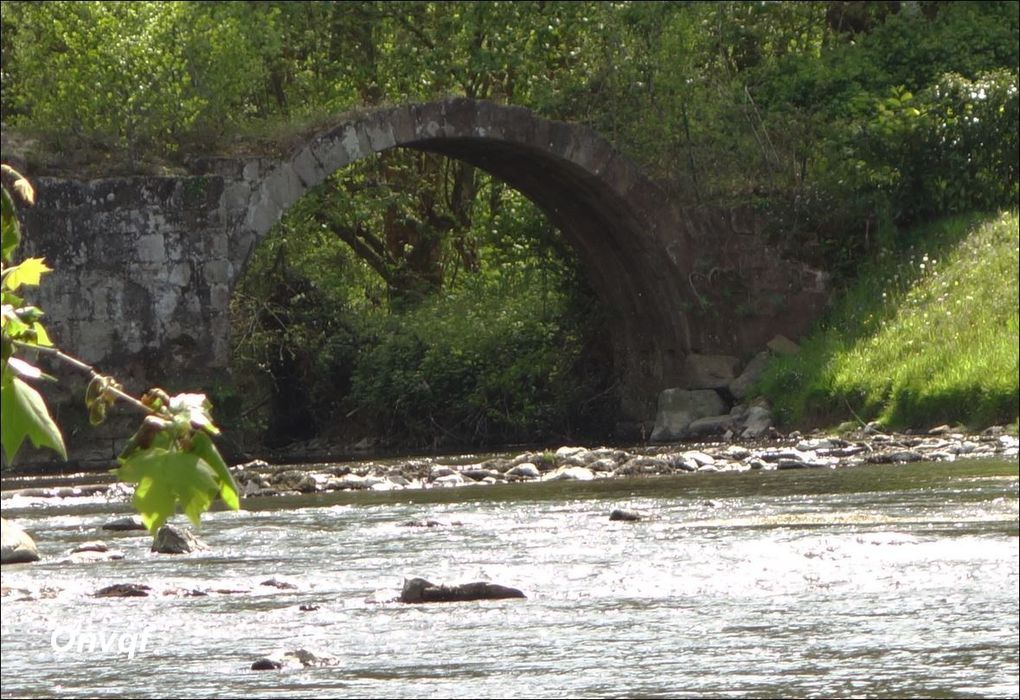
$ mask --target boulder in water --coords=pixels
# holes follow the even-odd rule
[[[2,545],[0,553],[0,563],[7,564],[32,562],[40,559],[37,548],[32,538],[18,525],[6,519],[0,518],[0,545]]]
[[[157,533],[151,548],[153,552],[169,554],[179,554],[208,549],[208,546],[187,530],[180,529],[170,525],[164,525]]]
[[[143,531],[147,529],[139,516],[135,515],[121,518],[105,523],[102,527],[103,530],[118,531]]]
[[[120,583],[105,587],[97,591],[94,595],[96,597],[147,597],[152,587],[143,584],[131,583]]]
[[[271,659],[266,656],[255,661],[250,667],[252,671],[275,670],[280,670],[283,666],[282,662]]]
[[[405,579],[402,592],[399,601],[406,603],[453,602],[515,598],[526,598],[525,594],[517,589],[486,582],[476,582],[450,586],[434,584],[422,578]]]
[[[105,542],[96,540],[97,541],[89,541],[81,543],[72,549],[71,553],[91,552],[104,553],[109,551],[109,547]]]
[[[339,658],[320,652],[315,652],[305,649],[298,649],[281,653],[279,652],[258,659],[250,666],[251,670],[279,670],[285,667],[292,668],[310,668],[335,666],[339,664]]]
[[[77,563],[81,563],[107,561],[124,559],[125,555],[122,551],[111,549],[105,542],[96,540],[80,543],[69,552],[70,560]]]

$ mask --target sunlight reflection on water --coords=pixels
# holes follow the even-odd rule
[[[3,696],[308,696],[464,697],[761,696],[1017,696],[1019,628],[1017,464],[973,463],[964,468],[921,464],[801,473],[745,474],[464,489],[438,493],[341,494],[245,503],[249,511],[212,513],[199,533],[212,549],[183,557],[151,555],[146,534],[99,532],[113,509],[93,502],[42,508],[4,500],[4,513],[35,533],[44,561],[3,569]],[[445,583],[487,580],[524,589],[528,599],[412,607],[391,601],[410,575]],[[103,629],[121,639],[149,630],[148,646],[129,660],[115,650],[55,650],[52,635],[71,629]],[[276,650],[303,648],[336,657],[332,667],[250,672],[251,661]],[[99,537],[127,554],[122,561],[76,564],[61,560],[75,543]],[[90,596],[100,587],[126,580],[153,586],[148,598],[108,599]],[[616,506],[639,510],[647,517],[638,523],[609,522],[607,513]],[[217,591],[201,598],[163,593],[198,588]],[[405,527],[402,523],[425,518],[446,523],[432,528]],[[297,587],[285,591],[261,584],[274,576]]]

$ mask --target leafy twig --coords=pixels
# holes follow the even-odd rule
[[[104,377],[91,366],[55,348],[36,345],[19,341],[14,341],[15,345],[22,348],[33,350],[52,356],[73,367],[89,374],[91,379],[98,379]],[[134,397],[117,388],[116,386],[108,385],[105,390],[108,393],[112,394],[146,414],[154,413],[153,409]]]

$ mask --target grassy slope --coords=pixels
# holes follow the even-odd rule
[[[803,342],[800,355],[774,361],[759,386],[785,425],[825,426],[850,418],[875,419],[891,427],[923,427],[949,422],[978,428],[995,423],[1016,423],[1020,404],[1018,369],[1018,328],[1020,324],[1020,238],[1017,211],[947,218],[908,233],[908,240],[919,242],[905,255],[887,256],[864,269],[859,279],[841,295],[818,330]]]

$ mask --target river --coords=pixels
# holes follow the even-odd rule
[[[780,697],[1017,697],[1020,631],[1017,462],[976,461],[487,486],[376,493],[338,492],[246,501],[244,511],[209,513],[198,533],[211,550],[182,556],[149,554],[147,533],[105,533],[98,528],[128,506],[99,499],[4,499],[3,514],[36,535],[43,561],[2,570],[2,697]],[[449,584],[485,580],[522,589],[527,599],[414,606],[394,602],[405,576]],[[252,672],[251,662],[276,650],[312,650],[330,666]],[[80,564],[66,559],[73,545],[100,538],[126,554],[122,560]],[[95,598],[93,591],[121,581],[148,584],[149,598]],[[640,522],[610,522],[608,513],[619,506],[644,513]],[[273,577],[297,587],[285,590],[261,584]],[[430,519],[444,525],[407,528],[407,521]],[[191,597],[179,593],[194,589],[231,591]]]

